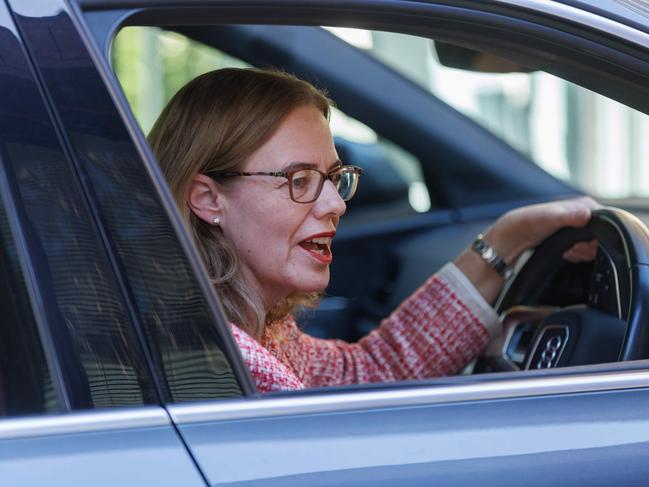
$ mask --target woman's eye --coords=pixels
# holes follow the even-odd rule
[[[310,179],[310,175],[306,172],[301,172],[293,175],[291,182],[293,189],[303,189],[309,185]]]
[[[292,186],[297,189],[305,187],[307,182],[307,178],[303,177],[299,177],[299,178],[294,177],[292,180]]]

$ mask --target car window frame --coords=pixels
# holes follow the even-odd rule
[[[487,394],[481,399],[515,398],[537,394],[561,394],[573,392],[589,392],[631,387],[645,387],[649,385],[649,374],[645,373],[648,361],[631,363],[614,363],[595,366],[569,367],[550,371],[509,374],[488,378],[481,375],[479,384],[473,385],[475,378],[456,377],[451,380],[449,401],[472,400],[463,395],[470,393]],[[77,12],[79,24],[86,20],[98,30],[86,29],[86,36],[96,51],[97,62],[101,65],[105,76],[116,87],[119,83],[113,79],[106,55],[111,35],[133,15],[145,15],[149,8],[158,18],[169,23],[182,8],[174,1],[165,2],[162,8],[159,2],[143,0],[130,2],[127,6],[134,9],[111,10],[109,2],[90,0],[79,0]],[[268,414],[283,414],[294,406],[298,411],[301,398],[314,396],[313,410],[329,411],[328,406],[317,403],[325,398],[336,396],[342,398],[333,409],[354,407],[355,401],[367,397],[371,403],[394,389],[394,401],[400,401],[412,391],[413,396],[426,397],[425,401],[433,401],[441,392],[442,385],[450,379],[434,379],[434,385],[426,382],[382,384],[375,387],[359,386],[314,391],[263,396],[263,402],[276,404]],[[283,22],[311,25],[327,24],[336,12],[352,12],[358,17],[367,2],[329,2],[325,5],[320,3],[299,9],[294,5],[282,16],[277,14],[277,9],[272,9],[274,22],[279,24]],[[199,2],[206,10],[202,12],[197,6],[192,15],[196,22],[208,22],[205,12],[209,11],[211,17],[221,13],[220,22],[251,23],[268,15],[271,9],[260,5],[236,7],[226,6],[215,0]],[[249,414],[262,414],[249,396],[229,404],[210,401],[196,405],[167,405],[173,417],[180,420],[184,410],[193,421],[203,413],[210,415],[209,410],[230,412],[218,418],[234,419],[247,416],[244,410],[239,417],[235,411],[247,403],[254,412]],[[429,2],[431,4],[391,6],[404,15],[419,12],[423,18],[436,14],[448,7],[440,3]],[[649,35],[629,30],[628,26],[619,25],[613,31],[620,36],[632,33],[632,41],[649,49]],[[117,91],[113,95],[121,105],[132,131],[142,141],[142,136],[123,96]],[[424,20],[411,20],[411,24],[404,22],[396,32],[412,34],[429,32],[422,26]],[[528,11],[519,5],[508,6],[528,22],[531,14],[538,16],[547,13],[528,5]],[[594,30],[583,22],[583,16],[576,16],[572,30],[582,28],[586,34],[584,42],[594,35]],[[492,15],[495,2],[489,5],[472,5],[473,12],[482,15]],[[526,390],[526,382],[532,379],[540,386],[537,392]],[[372,19],[367,22],[374,28],[382,27],[380,20]],[[643,75],[649,75],[649,63],[645,63]],[[144,149],[145,157],[152,157],[151,151]],[[334,20],[331,25],[341,24]]]

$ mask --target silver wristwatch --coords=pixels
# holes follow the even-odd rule
[[[494,249],[485,242],[483,234],[479,234],[474,241],[471,248],[493,269],[506,281],[511,277],[513,271]]]

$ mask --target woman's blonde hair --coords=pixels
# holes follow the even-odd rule
[[[220,296],[227,318],[253,336],[261,338],[265,324],[284,318],[299,305],[312,305],[317,299],[317,293],[301,293],[290,296],[266,314],[260,298],[244,279],[234,250],[218,228],[207,223],[193,214],[186,203],[190,184],[196,174],[211,171],[240,171],[248,158],[272,136],[283,119],[294,109],[302,105],[315,106],[328,120],[332,103],[325,94],[310,84],[289,74],[273,70],[226,68],[203,74],[185,85],[171,100],[159,116],[148,137],[182,215],[188,225],[212,281]]]

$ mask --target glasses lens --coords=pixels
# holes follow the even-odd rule
[[[317,170],[306,169],[296,171],[292,176],[290,181],[291,187],[291,192],[293,199],[297,202],[309,202],[315,199],[322,181],[322,176]]]
[[[340,196],[344,201],[349,201],[354,195],[358,186],[359,174],[355,167],[351,167],[342,167],[332,178],[332,180],[337,189]]]

